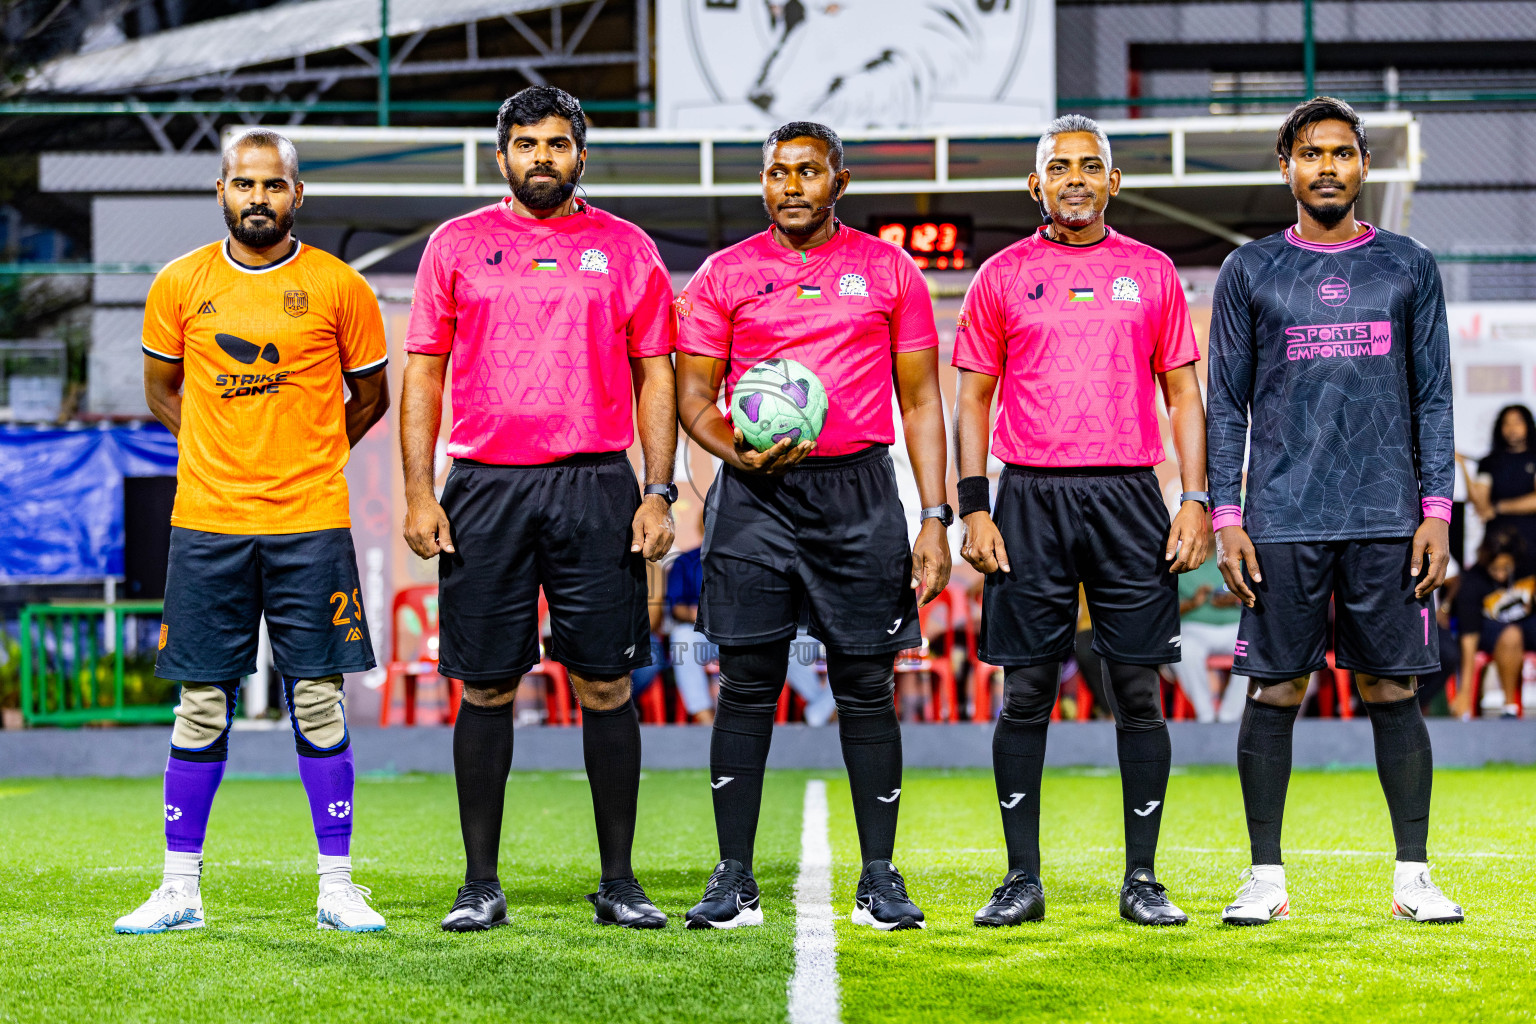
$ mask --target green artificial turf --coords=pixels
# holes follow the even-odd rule
[[[345,1021],[782,1022],[793,959],[792,889],[798,863],[804,777],[777,772],[767,783],[756,866],[770,916],[767,927],[701,934],[682,929],[682,913],[697,900],[717,855],[709,790],[704,772],[648,774],[643,784],[635,860],[641,882],[674,924],[656,933],[596,927],[585,894],[595,889],[598,859],[584,774],[515,774],[509,787],[500,870],[514,923],[487,933],[451,936],[437,927],[464,879],[453,779],[436,775],[358,780],[354,878],[371,889],[389,930],[367,936],[315,930],[315,848],[307,804],[298,780],[227,780],[216,799],[205,852],[204,893],[206,929],[144,936],[117,936],[111,922],[139,904],[159,882],[163,848],[160,781],[0,780],[0,1021],[97,1022]]]
[[[969,919],[1000,878],[1004,863],[992,782],[985,773],[908,772],[897,858],[931,923],[925,932],[879,934],[847,924],[858,866],[852,812],[841,773],[770,773],[756,862],[768,925],[734,932],[685,932],[680,915],[697,897],[716,854],[708,788],[702,772],[647,774],[635,860],[645,886],[674,923],[657,934],[594,927],[586,900],[597,871],[588,789],[581,774],[516,774],[510,787],[501,868],[515,923],[485,935],[446,935],[436,928],[462,876],[452,779],[425,775],[359,781],[355,871],[390,924],[383,935],[348,935],[314,930],[314,843],[299,781],[228,779],[214,808],[204,881],[207,929],[156,936],[114,936],[111,921],[136,906],[158,882],[161,849],[159,781],[0,780],[0,1021],[514,1021],[687,1022],[784,1021],[793,954],[793,895],[805,779],[828,778],[843,1017],[852,1024],[916,1021],[1260,1021],[1531,1020],[1533,995],[1530,839],[1536,820],[1536,770],[1441,771],[1430,842],[1436,880],[1468,909],[1466,925],[1431,927],[1389,921],[1391,830],[1373,772],[1296,772],[1286,832],[1294,921],[1253,929],[1223,929],[1217,919],[1247,858],[1236,775],[1215,769],[1176,774],[1170,790],[1158,873],[1194,922],[1182,929],[1142,930],[1118,920],[1115,896],[1122,869],[1119,778],[1111,772],[1050,772],[1043,793],[1047,921],[1000,931],[974,929]]]
[[[1374,771],[1297,771],[1291,783],[1284,837],[1292,920],[1255,928],[1231,928],[1218,921],[1249,859],[1236,772],[1194,769],[1171,779],[1157,870],[1171,897],[1193,920],[1183,928],[1144,929],[1119,920],[1116,896],[1124,868],[1119,777],[1111,772],[1051,772],[1042,789],[1042,870],[1047,902],[1046,921],[1005,929],[976,929],[970,919],[1004,874],[1006,863],[993,780],[984,773],[926,774],[906,781],[896,859],[930,923],[926,931],[876,935],[846,922],[858,869],[857,841],[845,782],[829,786],[844,1019],[852,1024],[898,1024],[909,1021],[1242,1021],[1247,1022],[1530,1021],[1536,1013],[1536,973],[1530,957],[1536,918],[1528,898],[1536,879],[1530,854],[1536,804],[1536,771],[1528,769],[1442,770],[1436,778],[1429,847],[1434,880],[1467,910],[1466,924],[1433,926],[1390,920],[1392,853],[1390,823]]]

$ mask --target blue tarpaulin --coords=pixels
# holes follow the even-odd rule
[[[145,426],[98,429],[16,428],[0,430],[0,581],[87,581],[122,575],[124,568],[123,477],[175,475],[177,456],[175,439],[159,423]]]

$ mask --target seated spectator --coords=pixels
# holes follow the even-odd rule
[[[1228,683],[1218,714],[1207,662],[1210,655],[1233,655],[1241,612],[1241,601],[1229,591],[1221,575],[1214,551],[1201,566],[1178,576],[1181,626],[1181,660],[1173,665],[1180,688],[1193,706],[1199,722],[1236,722],[1242,718],[1248,684],[1247,677],[1233,675]]]
[[[706,666],[718,660],[718,648],[695,629],[702,581],[701,548],[695,547],[678,554],[668,570],[664,604],[672,620],[669,640],[674,680],[685,711],[693,723],[708,724],[714,720],[714,701]],[[702,509],[697,518],[698,535],[703,536]]]
[[[1462,575],[1457,600],[1457,620],[1461,646],[1461,677],[1453,711],[1468,721],[1478,712],[1472,703],[1477,671],[1476,654],[1480,652],[1491,657],[1504,695],[1503,718],[1519,716],[1522,674],[1525,652],[1536,649],[1536,615],[1532,614],[1536,598],[1536,576],[1517,577],[1517,566],[1525,563],[1526,549],[1520,534],[1510,531],[1488,534],[1478,549],[1478,562]]]
[[[664,603],[666,584],[666,572],[659,563],[646,561],[648,592],[648,611],[651,664],[631,672],[631,687],[632,699],[637,700],[657,680],[666,663],[666,651],[663,639]]]

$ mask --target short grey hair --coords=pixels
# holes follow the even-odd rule
[[[235,152],[240,149],[253,147],[276,149],[288,171],[297,179],[299,163],[296,148],[291,140],[277,131],[262,127],[251,127],[232,137],[222,150],[221,179],[228,179]]]
[[[1097,140],[1106,169],[1113,168],[1109,138],[1097,121],[1084,115],[1068,114],[1055,118],[1040,138],[1037,147],[1035,166],[1036,173],[1043,178],[1046,164],[1054,153],[1056,137],[1063,134],[1084,133],[1093,135]]]

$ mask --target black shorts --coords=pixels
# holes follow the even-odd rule
[[[551,629],[550,657],[582,675],[599,678],[622,675],[651,663],[645,556],[630,551],[633,518],[640,501],[640,487],[624,452],[577,455],[552,464],[529,466],[492,465],[459,458],[452,466],[441,498],[456,551],[439,555],[440,672],[471,683],[519,677],[539,661],[538,595],[542,586],[548,605]]]
[[[260,618],[265,613],[275,666],[282,675],[297,679],[368,670],[375,666],[372,644],[360,601],[358,574],[350,529],[340,528],[293,534],[257,535],[222,534],[172,527],[162,628],[155,675],[168,680],[203,683],[235,680],[255,672]]]
[[[885,445],[875,445],[851,455],[807,459],[781,477],[742,473],[728,466],[719,473],[707,496],[699,627],[716,645],[751,645],[791,637],[803,619],[811,636],[842,654],[885,654],[917,646],[921,641],[915,596],[911,587],[912,555],[892,461]]]
[[[1478,634],[1479,638],[1478,650],[1486,654],[1492,654],[1499,638],[1505,630],[1512,626],[1520,630],[1523,646],[1527,652],[1536,651],[1536,613],[1514,622],[1503,622],[1482,618]]]
[[[1247,581],[1257,597],[1254,608],[1243,608],[1234,658],[1233,673],[1265,679],[1294,679],[1325,668],[1330,597],[1334,606],[1336,667],[1379,676],[1396,677],[1435,672],[1440,666],[1437,630],[1432,600],[1413,596],[1417,580],[1409,575],[1412,547],[1411,537],[1317,542],[1255,543],[1262,582]]]
[[[993,516],[1004,543],[1012,572],[997,571],[986,577],[978,654],[987,664],[1022,667],[1063,661],[1073,652],[1078,620],[1078,586],[1083,586],[1094,628],[1093,651],[1122,664],[1161,665],[1180,661],[1180,629],[1176,575],[1169,572],[1165,553],[1171,522],[1153,471],[1143,468],[1038,469],[1007,465],[1000,477]]]

